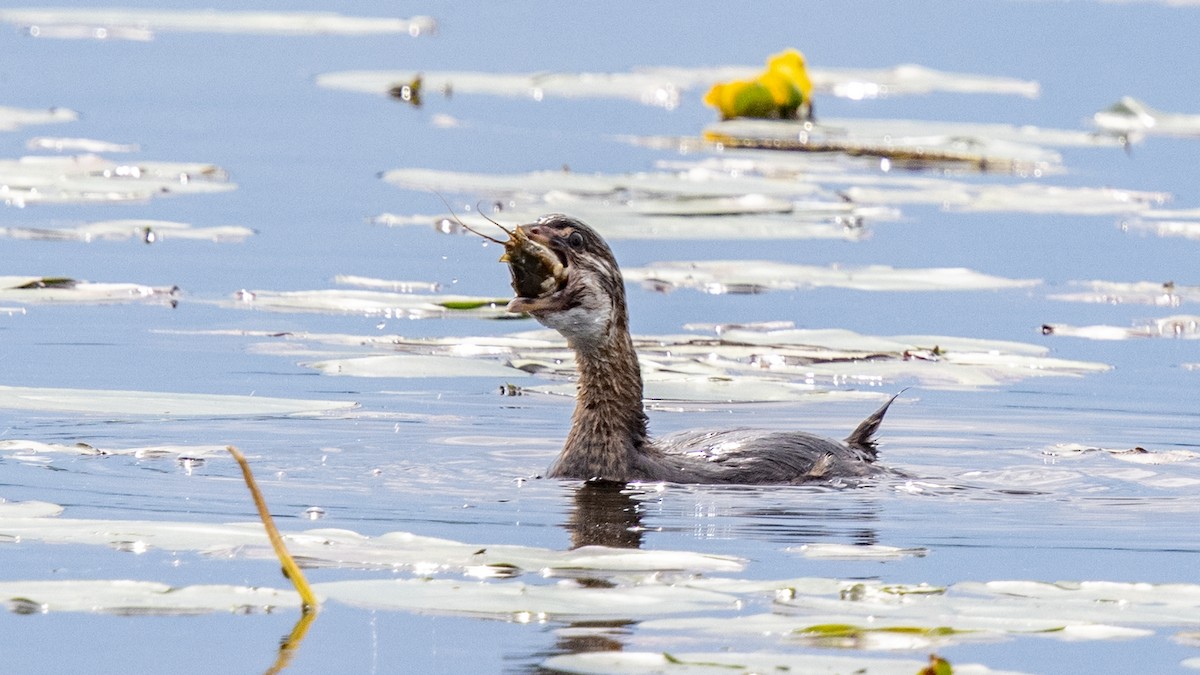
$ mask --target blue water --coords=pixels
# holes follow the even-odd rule
[[[193,334],[212,329],[458,336],[508,333],[534,324],[460,319],[409,321],[372,317],[258,313],[215,305],[240,289],[329,289],[336,274],[439,282],[449,292],[504,294],[507,274],[477,242],[420,228],[389,229],[364,222],[375,213],[440,213],[438,197],[388,186],[376,174],[400,166],[507,173],[569,166],[578,172],[642,172],[674,154],[616,142],[614,135],[694,135],[714,118],[692,91],[673,112],[611,100],[532,100],[432,95],[419,111],[384,98],[317,88],[315,75],[348,69],[621,71],[639,65],[752,64],[786,45],[798,47],[819,67],[883,67],[903,63],[1039,81],[1041,98],[940,94],[870,101],[818,100],[818,114],[1084,127],[1091,113],[1129,94],[1167,111],[1200,112],[1200,97],[1189,77],[1200,10],[1133,3],[984,2],[686,4],[432,3],[402,9],[439,19],[437,37],[285,37],[163,33],[150,43],[37,40],[0,27],[0,106],[68,107],[82,113],[79,122],[0,133],[0,158],[16,158],[34,135],[79,136],[141,145],[133,159],[212,162],[230,172],[236,192],[157,199],[144,204],[7,208],[0,226],[66,225],[112,218],[158,218],[208,226],[237,223],[259,231],[243,244],[102,242],[91,244],[0,240],[0,272],[180,286],[180,306],[31,306],[25,315],[0,315],[0,384],[354,400],[379,418],[144,419],[0,411],[0,437],[106,445],[235,443],[253,455],[275,513],[286,528],[304,528],[303,509],[317,504],[329,514],[320,524],[373,534],[401,530],[468,541],[566,548],[574,485],[516,480],[546,467],[567,427],[569,400],[497,396],[498,382],[483,378],[388,380],[323,377],[285,357],[256,352],[260,338]],[[629,292],[635,332],[675,333],[687,322],[790,320],[803,327],[840,327],[875,335],[943,334],[1041,343],[1063,358],[1105,362],[1115,370],[1082,378],[1033,379],[984,391],[911,390],[885,425],[884,460],[936,486],[920,496],[884,488],[858,490],[673,488],[640,496],[645,548],[683,549],[747,557],[747,578],[874,577],[900,583],[1003,579],[1197,582],[1196,503],[1191,489],[1154,487],[1112,475],[1133,466],[1099,454],[1050,465],[1041,450],[1060,441],[1169,451],[1200,446],[1195,373],[1179,366],[1200,360],[1195,341],[1097,342],[1040,336],[1041,323],[1126,325],[1176,311],[1153,307],[1068,304],[1044,299],[1071,279],[1195,283],[1196,242],[1121,233],[1114,217],[955,213],[906,205],[902,221],[877,224],[864,242],[613,242],[626,267],[670,259],[766,258],[790,262],[970,267],[990,274],[1046,280],[1034,291],[906,294],[825,290],[744,296]],[[0,614],[0,648],[9,672],[154,670],[252,672],[268,668],[292,615],[155,618]],[[524,672],[565,647],[557,627],[333,607],[324,610],[288,672]],[[254,518],[232,462],[212,460],[189,475],[168,460],[62,457],[45,466],[0,459],[0,498],[62,503],[68,517],[222,522]],[[88,547],[0,543],[0,579],[131,578],[170,582],[284,585],[273,564],[153,551],[140,556]],[[1069,643],[1031,638],[948,647],[944,657],[1031,672],[1168,672],[1196,651],[1168,640],[1179,627],[1164,627],[1152,637],[1127,642]],[[1069,173],[1055,183],[1169,191],[1180,209],[1200,205],[1194,141],[1153,137],[1126,153],[1114,149],[1064,150]],[[657,432],[727,423],[845,433],[869,406],[850,404],[710,406],[701,411],[653,413]],[[809,561],[783,549],[812,541],[929,547],[928,557],[886,563]],[[703,640],[629,629],[627,649],[704,650]],[[1195,461],[1148,467],[1164,477],[1198,478]],[[354,14],[381,17],[397,11],[392,3],[364,2]],[[369,578],[371,573],[319,569],[312,579]],[[512,446],[483,446],[456,438],[516,437]],[[441,112],[465,123],[447,131],[429,124]],[[287,9],[343,9],[325,2],[293,3]],[[746,648],[795,649],[763,638]]]

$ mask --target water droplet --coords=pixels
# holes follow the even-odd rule
[[[324,517],[326,513],[324,509],[316,506],[313,506],[306,509],[304,513],[305,518],[312,520],[317,520]]]

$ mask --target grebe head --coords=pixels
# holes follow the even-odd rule
[[[578,220],[562,214],[551,214],[539,218],[535,223],[520,226],[529,239],[549,249],[563,265],[567,276],[556,290],[536,298],[517,297],[508,304],[509,311],[528,313],[544,325],[558,331],[578,350],[601,348],[611,339],[628,328],[623,278],[611,249],[595,230]]]

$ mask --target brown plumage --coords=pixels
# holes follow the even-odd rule
[[[747,429],[684,432],[651,441],[642,402],[643,386],[638,361],[629,330],[623,278],[610,248],[594,230],[576,219],[553,213],[520,228],[525,236],[556,255],[567,273],[554,291],[535,297],[515,297],[509,304],[510,311],[527,313],[564,336],[575,353],[579,376],[577,402],[564,448],[546,475],[560,478],[743,484],[800,483],[872,475],[887,471],[874,463],[876,455],[874,435],[892,400],[863,421],[844,442],[801,432],[777,432]],[[529,279],[520,285],[514,271],[514,287],[530,288]]]

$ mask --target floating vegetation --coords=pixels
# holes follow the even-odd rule
[[[1093,280],[1091,281],[1072,281],[1071,285],[1089,289],[1081,292],[1048,294],[1047,299],[1063,301],[1108,304],[1139,304],[1169,307],[1176,307],[1186,301],[1194,301],[1200,297],[1200,287],[1179,285],[1172,282],[1117,282]]]
[[[162,417],[306,416],[341,413],[358,406],[354,402],[292,399],[251,396],[89,389],[73,389],[7,386],[0,385],[0,409],[47,412]]]
[[[1096,126],[1104,132],[1136,140],[1144,135],[1162,135],[1188,137],[1200,137],[1200,114],[1169,113],[1157,110],[1136,99],[1126,96],[1112,106],[1096,113],[1093,117]]]
[[[203,585],[176,587],[157,582],[129,580],[58,580],[45,581],[0,581],[0,598],[6,601],[9,611],[20,614],[38,614],[68,612],[99,612],[131,616],[186,616],[222,612],[239,614],[269,613],[279,608],[297,607],[301,603],[293,593],[271,588],[222,585]]]
[[[62,277],[38,277],[0,276],[0,300],[30,304],[105,304],[141,302],[166,304],[175,307],[179,291],[178,287],[158,287],[127,283],[111,283],[89,282]]]
[[[1200,209],[1179,209],[1175,210],[1161,209],[1152,209],[1138,213],[1136,217],[1123,220],[1120,224],[1123,231],[1140,232],[1154,234],[1160,237],[1178,237],[1196,240],[1200,239]]]
[[[864,222],[890,220],[899,216],[893,208],[855,204],[804,179],[760,175],[732,175],[726,171],[691,166],[686,171],[625,174],[581,174],[564,171],[546,171],[517,174],[484,174],[416,169],[397,169],[383,174],[386,181],[405,188],[434,191],[482,193],[509,203],[498,217],[510,225],[530,222],[549,211],[567,212],[586,221],[608,239],[740,239],[859,239],[865,236]],[[450,216],[398,216],[387,214],[373,220],[386,225],[432,225],[441,232],[460,232],[463,228]],[[483,217],[469,212],[460,217],[470,228],[487,225]]]
[[[26,148],[32,150],[49,150],[59,152],[111,153],[137,152],[141,148],[135,144],[122,144],[85,138],[53,137],[33,137],[26,142]]]
[[[334,279],[334,283],[341,285],[354,286],[375,289],[383,289],[398,293],[434,293],[440,290],[440,285],[435,282],[379,279],[350,275],[337,275]]]
[[[625,584],[608,588],[596,588],[570,581],[564,581],[551,585],[508,582],[458,581],[438,579],[387,580],[330,582],[316,585],[320,592],[343,603],[375,610],[399,610],[500,619],[519,623],[580,620],[628,620],[682,613],[736,609],[738,599],[731,595],[677,585],[653,584]]]
[[[742,119],[724,121],[706,128],[704,139],[723,147],[768,150],[788,150],[883,158],[886,166],[927,167],[948,164],[961,168],[1041,176],[1062,171],[1060,155],[1046,147],[1120,147],[1121,139],[1103,133],[998,124],[905,120],[856,119],[821,119],[813,121],[775,121]]]
[[[786,672],[809,673],[859,673],[866,675],[922,675],[930,662],[914,659],[830,655],[821,653],[711,652],[676,652],[596,651],[553,656],[542,662],[542,667],[550,671],[588,675],[616,674],[627,675],[682,673],[708,675],[735,673],[765,673]],[[953,672],[962,675],[1020,675],[1014,671],[996,671],[979,664],[956,664]]]
[[[527,378],[530,373],[502,364],[490,361],[468,359],[446,356],[407,354],[378,355],[328,359],[300,363],[301,366],[316,370],[325,375],[364,377],[408,378],[474,377],[509,378]]]
[[[199,462],[226,455],[225,445],[168,445],[140,446],[119,448],[113,447],[98,447],[85,443],[64,444],[58,443],[47,443],[31,440],[9,439],[0,441],[0,451],[10,458],[20,460],[47,455],[104,456],[125,456],[140,459],[172,459],[176,461]]]
[[[898,547],[879,544],[855,545],[827,543],[814,543],[788,548],[789,551],[798,553],[806,558],[824,560],[876,560],[881,561],[896,560],[913,557],[923,557],[929,554],[928,549],[921,547]]]
[[[1052,358],[1045,347],[1023,343],[942,336],[868,336],[840,329],[808,330],[790,328],[783,325],[731,327],[695,327],[710,333],[634,336],[648,400],[660,402],[715,402],[816,401],[887,398],[877,387],[915,381],[931,388],[987,387],[1034,377],[1076,377],[1110,370],[1108,364]],[[522,386],[522,392],[574,395],[575,362],[564,340],[551,330],[537,330],[494,337],[412,338],[396,335],[357,335],[261,332],[255,334],[274,341],[251,349],[293,358],[301,354],[309,358],[323,353],[313,348],[297,349],[291,343],[333,346],[326,359],[304,362],[331,374],[369,376],[492,376],[510,378],[518,371],[564,380],[561,384]],[[439,356],[437,361],[404,356]],[[844,390],[848,387],[867,387],[868,391]],[[489,364],[484,370],[476,366],[481,359]]]
[[[623,271],[626,281],[641,282],[644,287],[665,292],[683,288],[688,288],[716,294],[727,293],[757,293],[769,291],[820,288],[838,288],[868,291],[964,291],[1027,288],[1040,284],[1039,280],[1010,279],[989,275],[963,268],[899,269],[883,265],[861,266],[827,266],[798,265],[767,261],[739,260],[716,260],[712,261],[676,261],[653,263],[644,267],[630,268]]]
[[[901,129],[888,130],[882,127],[873,133],[856,130],[854,125],[843,122],[843,127],[807,121],[797,122],[735,119],[723,121],[704,130],[704,140],[724,148],[830,153],[881,158],[900,167],[934,167],[947,164],[983,171],[998,171],[1012,173],[1044,173],[1057,167],[1062,161],[1057,153],[1035,146],[981,136],[966,136],[938,131],[933,123],[924,135],[905,135]]]
[[[950,210],[982,212],[1017,212],[1051,214],[1094,215],[1112,215],[1135,214],[1161,205],[1170,199],[1169,193],[1106,188],[1053,186],[1036,183],[1025,183],[1013,185],[989,184],[975,184],[951,180],[932,179],[920,182],[914,181],[896,187],[849,187],[844,190],[846,197],[856,202],[893,204],[914,203],[934,204]]]
[[[133,239],[148,243],[155,243],[162,240],[200,240],[218,243],[238,243],[255,234],[254,230],[241,226],[194,227],[190,224],[170,221],[127,219],[94,222],[73,227],[53,228],[23,227],[18,226],[0,227],[0,236],[15,239],[54,241],[75,241],[90,242],[98,240],[120,240]]]
[[[1094,454],[1103,453],[1118,460],[1140,464],[1166,464],[1192,460],[1200,458],[1200,453],[1181,449],[1161,451],[1152,451],[1141,447],[1125,448],[1104,448],[1075,443],[1059,443],[1043,449],[1043,454],[1060,459],[1069,459],[1078,458],[1088,454]]]
[[[1175,315],[1147,321],[1130,327],[1122,327],[1105,325],[1075,326],[1063,324],[1043,324],[1042,334],[1101,340],[1120,340],[1136,338],[1168,337],[1172,338],[1191,339],[1200,338],[1200,316],[1190,315]]]
[[[812,203],[801,205],[796,212],[783,213],[716,215],[641,215],[632,211],[640,206],[610,202],[607,207],[595,201],[580,201],[569,204],[560,199],[544,206],[529,205],[507,209],[497,217],[507,224],[514,225],[531,222],[551,210],[567,211],[587,223],[609,240],[739,240],[859,240],[869,235],[863,220],[890,220],[896,216],[892,209],[870,207],[862,208],[843,202]],[[382,214],[371,219],[375,223],[392,227],[431,226],[439,232],[457,234],[463,231],[462,226],[445,215],[410,215]],[[473,214],[459,214],[460,221],[473,228],[487,225],[484,217]],[[701,205],[680,203],[679,209],[695,208]]]
[[[698,67],[648,67],[620,73],[500,73],[457,71],[345,71],[318,75],[317,84],[324,87],[390,96],[396,87],[412,83],[420,78],[422,91],[503,96],[541,100],[547,97],[576,98],[619,98],[670,109],[678,107],[682,92],[707,88],[718,81],[753,79],[762,68],[753,66]],[[1033,98],[1039,94],[1039,84],[1027,80],[939,71],[916,65],[901,65],[885,69],[808,69],[814,91],[845,98],[858,99],[939,92],[1005,94]]]
[[[282,533],[285,544],[302,566],[356,569],[407,570],[423,575],[458,574],[480,577],[532,575],[569,578],[601,574],[651,578],[662,573],[694,574],[739,572],[746,564],[740,558],[683,551],[651,550],[587,546],[565,551],[526,546],[468,543],[395,531],[372,537],[341,529],[314,529]],[[66,543],[116,547],[137,541],[137,550],[193,551],[211,556],[274,560],[277,556],[259,522],[223,524],[188,522],[72,519],[61,518],[39,503],[38,507],[15,511],[17,505],[0,504],[0,539],[18,537],[24,542]],[[320,596],[326,594],[317,584]]]
[[[406,293],[364,290],[330,289],[299,291],[243,290],[236,292],[226,306],[272,312],[351,314],[392,318],[442,318],[450,316],[466,316],[494,319],[515,317],[505,309],[509,299],[456,295],[418,295]]]
[[[33,109],[0,106],[0,131],[14,131],[26,126],[77,121],[79,116],[77,112],[65,108]]]
[[[21,207],[33,204],[62,203],[143,202],[156,197],[183,194],[203,194],[236,190],[223,169],[211,164],[171,162],[115,162],[93,153],[67,156],[28,156],[15,160],[0,160],[0,199],[5,205]]]
[[[279,35],[349,35],[407,34],[414,37],[435,32],[436,24],[432,18],[420,16],[409,19],[378,17],[351,17],[329,12],[283,12],[150,10],[111,8],[18,8],[0,10],[0,21],[17,25],[34,37],[147,41],[159,32],[218,33]]]

